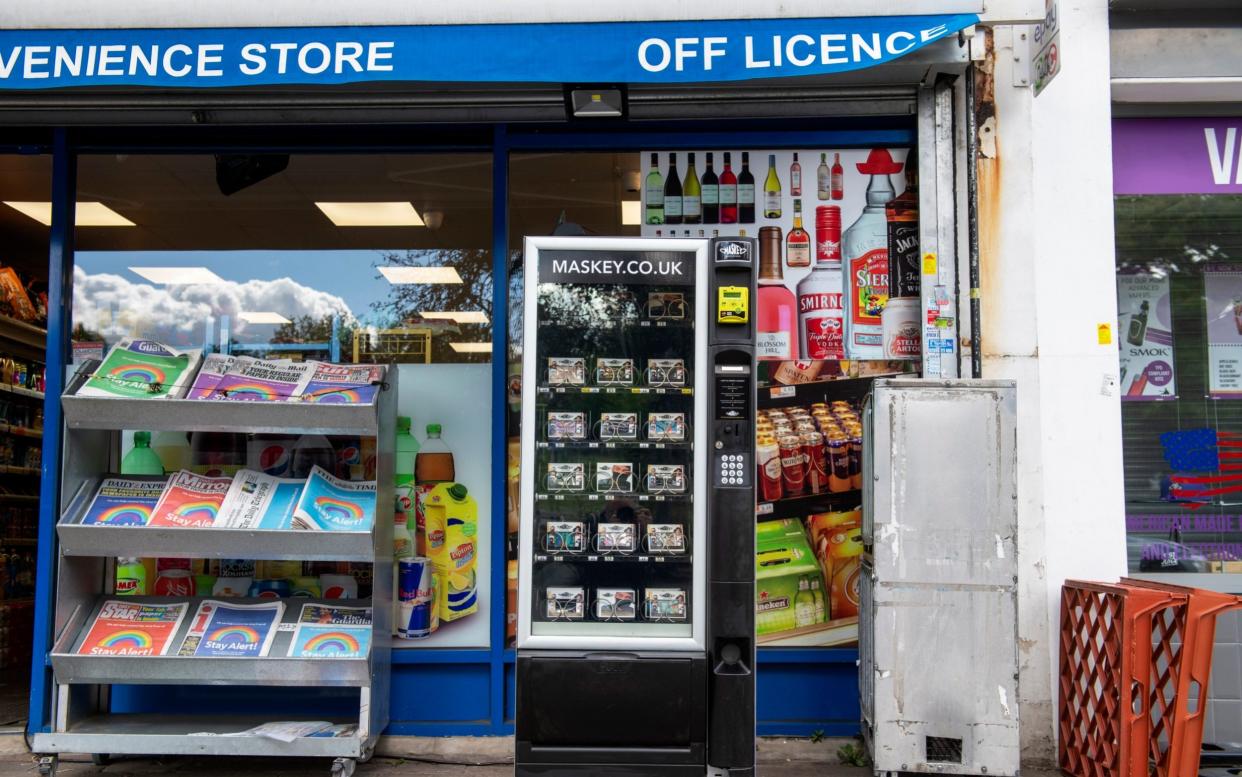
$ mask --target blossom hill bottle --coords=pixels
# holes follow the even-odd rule
[[[781,219],[782,189],[775,165],[775,154],[769,154],[769,167],[765,181],[764,190],[764,216],[768,219]]]
[[[683,185],[682,210],[683,217],[682,221],[686,224],[697,224],[702,222],[701,195],[701,186],[695,166],[695,155],[692,151],[688,156],[688,165]]]
[[[658,153],[652,152],[650,169],[645,181],[645,223],[652,225],[664,224],[664,180],[658,169]]]
[[[738,222],[738,184],[737,179],[731,168],[731,152],[724,152],[724,167],[719,180],[720,224],[732,224]]]
[[[713,169],[713,153],[707,151],[705,172],[702,177],[701,182],[702,220],[704,224],[715,224],[720,222],[719,182],[716,174]]]
[[[739,223],[755,223],[755,183],[754,178],[749,168],[749,152],[742,152],[742,171],[738,178],[738,199]]]
[[[669,171],[664,183],[664,224],[682,224],[682,187],[677,171],[676,153],[669,153]]]

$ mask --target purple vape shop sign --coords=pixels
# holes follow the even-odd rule
[[[1115,193],[1125,195],[1242,193],[1242,116],[1235,117],[1134,119],[1113,119],[1113,164]]]

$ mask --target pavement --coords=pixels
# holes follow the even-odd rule
[[[367,764],[359,764],[354,775],[362,777],[512,777],[511,738],[455,738],[447,740],[400,737],[381,741],[381,752]],[[255,775],[259,777],[330,777],[331,759],[292,759],[172,757],[118,757],[105,766],[96,766],[88,755],[64,755],[60,758],[56,777],[120,777],[176,774],[185,777],[218,777],[237,775]],[[763,777],[871,777],[871,769],[841,765],[835,754],[840,746],[853,740],[825,739],[816,743],[805,739],[763,738],[758,746],[759,774]],[[0,777],[33,777],[39,773],[34,756],[27,751],[18,736],[6,747],[0,741]]]

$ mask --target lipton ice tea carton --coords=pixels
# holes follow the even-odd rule
[[[460,619],[477,611],[476,573],[478,520],[476,502],[461,483],[442,483],[435,486],[424,498],[424,514],[427,556],[432,562],[437,584],[437,608],[440,621],[449,622]]]

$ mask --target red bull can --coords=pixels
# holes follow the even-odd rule
[[[407,639],[421,639],[431,635],[434,603],[434,589],[432,565],[429,559],[420,557],[398,559],[398,613],[397,632],[399,637]]]

